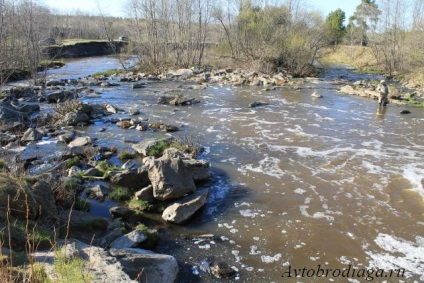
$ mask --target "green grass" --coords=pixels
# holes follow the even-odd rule
[[[119,154],[119,158],[123,160],[133,159],[135,156],[135,154],[133,153],[131,153],[127,151],[123,151]]]
[[[76,166],[80,163],[80,159],[79,156],[75,156],[71,158],[66,160],[66,164],[67,168],[71,168],[72,166]]]
[[[141,223],[137,225],[135,229],[140,230],[147,236],[147,239],[141,244],[141,248],[152,249],[158,244],[160,237],[158,231],[155,229],[151,229],[149,228],[145,225]]]
[[[56,257],[54,263],[54,272],[57,277],[58,282],[68,283],[81,282],[90,282],[93,278],[93,276],[88,270],[85,266],[86,262],[84,259],[76,257],[70,259],[66,258],[65,249],[61,249],[56,252]]]
[[[95,77],[100,76],[109,76],[122,72],[122,70],[116,69],[110,69],[105,71],[99,72],[97,72],[93,74],[91,75]]]
[[[162,155],[165,150],[170,147],[170,144],[168,142],[164,141],[160,141],[154,146],[149,149],[147,153],[148,156],[154,156],[156,157]]]
[[[144,200],[139,200],[134,197],[128,202],[128,207],[133,210],[140,211],[146,211],[152,209],[152,204]]]
[[[424,102],[420,102],[416,100],[413,98],[409,98],[408,100],[408,104],[415,107],[424,108]]]
[[[128,189],[127,189],[123,187],[116,187],[108,194],[107,198],[108,198],[115,201],[125,201],[130,199],[130,195]]]
[[[91,207],[90,208],[90,203],[86,200],[84,198],[78,197],[75,202],[74,207],[75,210],[86,211],[84,212],[89,212]]]

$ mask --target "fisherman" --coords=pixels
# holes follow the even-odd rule
[[[380,107],[382,106],[386,106],[388,103],[388,87],[385,80],[381,80],[380,83],[381,84],[377,87],[377,91],[379,91],[379,102],[378,102]]]

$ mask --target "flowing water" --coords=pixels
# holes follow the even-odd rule
[[[280,277],[290,268],[346,268],[350,265],[355,268],[405,269],[404,282],[424,281],[424,191],[423,187],[424,169],[424,110],[411,108],[411,115],[400,115],[401,107],[390,105],[386,109],[378,110],[376,101],[339,94],[329,81],[340,72],[352,78],[360,75],[344,69],[332,70],[320,80],[306,81],[300,90],[282,88],[267,92],[258,87],[239,87],[212,85],[205,90],[197,91],[180,88],[182,93],[200,100],[199,104],[179,108],[156,104],[157,99],[168,89],[176,89],[182,82],[150,83],[146,89],[133,89],[124,82],[120,87],[104,89],[100,98],[83,100],[93,103],[109,103],[125,109],[137,108],[151,120],[183,126],[177,135],[189,136],[207,148],[201,157],[210,161],[213,174],[212,181],[204,186],[211,188],[208,203],[192,222],[184,226],[164,224],[168,229],[163,233],[163,244],[157,251],[173,253],[179,261],[181,270],[180,282],[217,282],[203,272],[199,275],[192,274],[192,268],[202,259],[213,257],[225,261],[239,271],[230,281],[239,282],[284,282],[288,279]],[[130,148],[132,143],[158,134],[131,130],[123,130],[110,123],[97,122],[86,129],[90,136],[99,138],[99,142]],[[180,238],[179,235],[213,233],[221,239],[194,242]],[[269,102],[268,106],[249,109],[248,104],[259,99]],[[322,281],[346,282],[347,278],[333,277]],[[314,99],[309,95],[315,90],[323,95],[322,99]],[[306,275],[296,281],[313,282]],[[77,61],[67,68],[82,68]],[[398,277],[384,279],[390,282],[398,282]],[[105,132],[97,131],[102,127],[107,128]]]

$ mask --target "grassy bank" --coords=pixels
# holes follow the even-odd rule
[[[349,65],[355,67],[358,71],[366,73],[384,73],[384,69],[379,65],[375,59],[370,47],[340,45],[336,47],[328,47],[321,50],[318,60],[322,65],[327,66],[338,64],[343,65]]]

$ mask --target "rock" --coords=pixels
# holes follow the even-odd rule
[[[401,111],[400,110],[400,114],[409,114],[412,112],[410,111],[405,109]]]
[[[86,136],[84,137],[78,137],[68,144],[68,147],[73,148],[71,147],[86,146],[92,143],[92,139],[90,137]]]
[[[103,173],[96,168],[91,168],[87,169],[84,173],[84,176],[89,177],[99,177],[103,176]]]
[[[118,172],[112,176],[111,181],[113,183],[119,186],[124,186],[122,187],[137,189],[145,187],[149,185],[150,183],[147,168],[143,167],[142,168],[132,169],[127,170],[120,172]]]
[[[9,103],[7,102],[2,102],[4,103],[0,103],[0,121],[9,122],[22,122],[22,121],[27,119],[27,113],[19,111]]]
[[[148,130],[148,125],[144,123],[144,124],[142,123],[136,126],[136,130],[140,131],[144,131]]]
[[[68,225],[68,221],[71,227],[77,227],[86,226],[87,223],[91,223],[95,222],[102,223],[107,229],[108,222],[106,218],[95,216],[93,215],[88,212],[77,210],[63,210],[59,215],[59,217],[61,225]]]
[[[185,166],[182,159],[183,154],[174,148],[170,148],[165,150],[162,157],[150,161],[148,165],[149,166],[148,173],[149,178],[153,186],[154,198],[161,200],[166,200],[179,198],[187,194],[196,191],[196,188],[190,173]]]
[[[104,186],[100,185],[97,185],[93,187],[87,189],[87,193],[91,196],[89,197],[94,197],[99,199],[103,199],[110,193],[110,189]],[[85,176],[94,176],[92,175],[86,175],[88,169],[85,174]],[[94,173],[98,173],[96,172],[90,172],[90,174]],[[98,170],[94,168],[91,169],[94,169],[98,171]],[[93,175],[96,176],[98,175]],[[91,170],[90,168],[89,170]]]
[[[249,104],[249,108],[250,107],[252,108],[261,106],[270,105],[266,102],[262,101],[256,101],[254,102]]]
[[[163,138],[161,139],[146,139],[142,141],[139,143],[133,145],[132,147],[136,152],[140,153],[145,156],[148,156],[149,151],[153,148],[157,147],[160,143],[170,143],[172,139],[173,138]]]
[[[109,210],[110,214],[115,218],[117,218],[128,219],[133,213],[133,211],[128,208],[124,206],[114,206],[116,207],[111,207]]]
[[[136,277],[132,278],[123,270],[124,268],[117,258],[110,255],[107,251],[102,248],[89,245],[74,239],[69,239],[65,241],[60,241],[56,244],[59,251],[64,244],[71,245],[75,245],[76,254],[86,262],[85,266],[81,267],[81,272],[90,274],[90,282],[137,283]],[[39,251],[31,254],[31,258],[43,266],[50,280],[54,282],[60,282],[62,278],[58,278],[54,271],[55,270],[54,263],[56,256],[56,251]],[[130,254],[134,252],[129,251],[126,253]]]
[[[74,99],[78,97],[77,93],[75,92],[63,90],[64,91],[60,90],[61,91],[56,91],[49,93],[46,95],[46,99],[47,103],[52,103],[63,102],[70,99]]]
[[[132,115],[139,115],[140,113],[141,112],[137,109],[130,108],[129,110],[129,114]]]
[[[137,282],[170,283],[175,282],[179,270],[178,264],[175,258],[169,255],[157,254],[150,251],[139,249],[127,249],[123,250],[111,249],[110,254],[116,257],[122,265],[124,270],[130,277],[138,280]]]
[[[72,166],[72,167],[68,169],[68,176],[71,177],[77,175],[77,173],[82,172],[82,170],[77,166]]]
[[[179,128],[177,126],[171,125],[160,125],[160,129],[165,132],[175,132],[179,131]]]
[[[106,110],[111,113],[115,114],[119,112],[121,112],[125,113],[125,111],[124,110],[109,104],[107,105],[106,106]]]
[[[33,128],[28,128],[23,135],[23,136],[21,139],[21,141],[27,142],[32,141],[37,141],[42,139],[43,135],[42,133],[41,133],[37,130]]]
[[[233,276],[236,272],[235,270],[230,267],[227,263],[221,261],[219,262],[215,261],[211,266],[210,268],[211,272],[215,277],[220,278],[225,278]]]
[[[175,99],[175,97],[161,96],[160,98],[159,96],[157,103],[160,104],[168,104]]]
[[[67,84],[63,81],[59,80],[50,80],[46,82],[46,86],[64,86]]]
[[[133,85],[133,89],[146,88],[147,86],[147,84],[145,83],[136,83]]]
[[[190,173],[192,177],[195,182],[199,181],[203,181],[209,179],[210,177],[210,163],[204,160],[198,160],[190,158],[183,158],[183,162],[185,166]]]
[[[135,230],[133,231],[120,237],[113,241],[110,245],[111,248],[119,249],[132,248],[139,246],[141,243],[147,239],[147,236],[140,230]]]
[[[127,161],[121,166],[121,168],[126,170],[130,169],[134,169],[141,168],[141,164],[135,160],[133,159],[131,159]]]
[[[151,185],[148,186],[135,193],[135,198],[139,200],[143,200],[148,202],[150,203],[154,201],[153,190],[153,186]]]
[[[40,213],[39,219],[46,223],[50,224],[56,222],[58,215],[58,210],[56,206],[56,202],[54,193],[52,187],[47,183],[43,181],[39,181],[33,185],[31,189],[35,200],[39,206],[38,210]]]
[[[311,97],[316,98],[320,98],[324,97],[320,94],[314,91],[311,95]]]
[[[74,139],[75,133],[74,131],[69,131],[67,132],[66,132],[62,134],[57,137],[59,141],[66,143],[68,143],[72,141]]]
[[[16,140],[18,136],[14,135],[8,133],[4,133],[0,132],[0,145],[5,145]]]
[[[194,104],[195,100],[195,98],[193,98],[189,99],[188,97],[184,96],[179,96],[168,102],[171,104],[177,106],[183,106],[190,105]]]
[[[172,222],[179,224],[187,220],[197,211],[202,207],[203,207],[206,202],[209,189],[204,189],[206,190],[199,191],[187,196],[181,200],[176,202],[170,206],[167,207],[162,214],[162,218],[167,221]]]
[[[90,121],[90,117],[85,113],[78,113],[70,112],[66,114],[64,120],[64,124],[68,125],[69,126],[75,126],[82,123],[87,123]]]
[[[99,242],[100,246],[105,247],[109,246],[111,242],[112,242],[122,236],[123,236],[123,233],[121,228],[116,228],[101,238]]]
[[[32,113],[40,110],[40,106],[38,104],[24,103],[19,103],[18,105],[14,105],[14,106],[18,111],[26,113]]]

